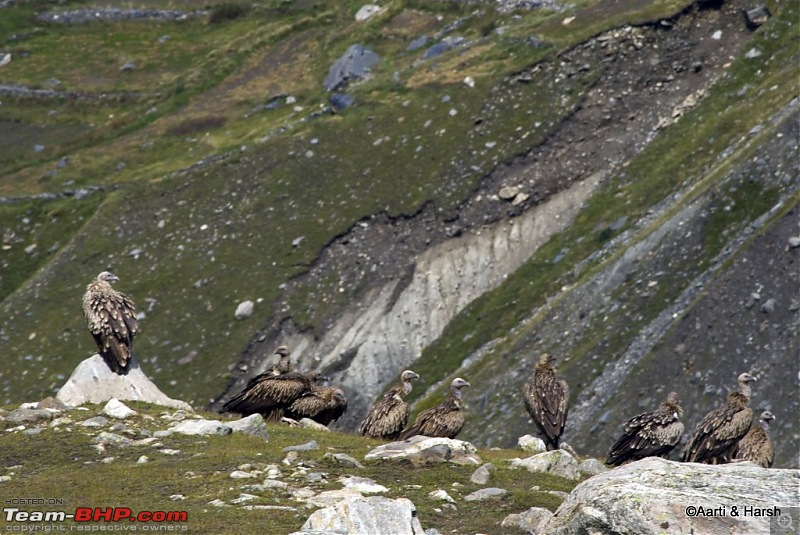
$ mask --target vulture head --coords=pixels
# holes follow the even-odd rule
[[[100,282],[106,282],[110,283],[114,281],[118,281],[119,279],[117,276],[112,273],[108,271],[103,271],[97,276],[97,280]]]

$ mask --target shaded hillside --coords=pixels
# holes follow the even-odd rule
[[[13,59],[0,70],[0,224],[3,228],[0,397],[9,403],[49,395],[94,347],[83,326],[79,302],[85,284],[102,269],[111,268],[143,314],[136,350],[142,366],[168,394],[202,407],[229,394],[266,366],[277,344],[290,343],[301,368],[320,367],[346,388],[352,408],[343,427],[352,429],[371,400],[407,366],[422,374],[419,409],[434,403],[455,373],[472,381],[465,438],[484,444],[508,444],[531,425],[515,396],[540,350],[555,353],[574,390],[569,441],[592,454],[602,454],[617,423],[657,402],[665,388],[681,392],[689,426],[714,406],[744,368],[760,376],[753,404],[776,412],[777,465],[797,465],[797,357],[798,293],[798,201],[797,6],[784,5],[760,28],[747,27],[740,2],[582,2],[499,13],[493,3],[395,1],[364,22],[354,20],[360,5],[304,1],[225,4],[165,3],[193,15],[181,20],[133,20],[62,24],[35,16],[55,9],[47,2],[12,3],[1,10],[0,49]],[[332,63],[354,44],[365,45],[381,57],[367,80],[353,81],[342,90],[355,104],[334,114],[322,84]],[[252,317],[238,322],[233,311],[246,298],[256,302]],[[58,12],[86,8],[85,3],[65,2]],[[441,43],[457,45],[437,55]]]

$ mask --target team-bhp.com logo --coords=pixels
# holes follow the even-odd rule
[[[5,507],[4,511],[5,521],[10,522],[62,522],[68,520],[79,522],[120,522],[124,521],[161,523],[186,522],[189,514],[185,511],[143,511],[134,514],[130,508],[123,507],[111,508],[103,508],[77,507],[74,513],[67,513],[63,511],[28,511],[13,507]]]

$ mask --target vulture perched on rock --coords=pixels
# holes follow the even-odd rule
[[[347,411],[347,401],[343,389],[332,387],[316,387],[302,395],[291,404],[284,412],[284,417],[296,421],[305,418],[309,418],[316,422],[326,426],[340,418]]]
[[[275,354],[279,356],[279,362],[276,364],[268,368],[264,373],[268,375],[281,375],[292,371],[292,366],[290,360],[290,351],[286,345],[281,345],[276,349]]]
[[[419,379],[419,375],[410,370],[404,370],[401,375],[401,382],[386,393],[373,405],[359,427],[358,433],[363,436],[378,438],[389,440],[394,440],[406,426],[410,411],[409,407],[404,398],[411,392],[412,388],[411,380]]]
[[[563,433],[569,409],[569,388],[565,380],[558,378],[554,367],[555,357],[545,353],[540,356],[531,378],[523,387],[523,398],[527,411],[542,434],[548,451],[559,449],[559,440]]]
[[[403,440],[419,435],[430,437],[444,437],[452,439],[456,437],[464,425],[465,419],[462,409],[461,388],[471,385],[462,378],[456,378],[451,383],[452,395],[435,407],[425,410],[418,414],[413,424],[399,434],[398,439]]]
[[[233,397],[223,405],[222,412],[237,412],[243,416],[247,416],[257,413],[261,414],[266,421],[277,421],[282,417],[284,410],[306,393],[313,391],[317,382],[326,381],[327,377],[318,372],[311,372],[307,374],[295,372],[291,372],[280,375],[274,375],[262,374],[252,379],[242,392]]]
[[[111,282],[119,280],[117,276],[107,271],[103,271],[88,285],[82,301],[83,309],[89,331],[94,338],[99,353],[112,371],[118,374],[127,374],[132,356],[132,341],[138,332],[138,326],[134,304],[127,296],[113,289]]]
[[[733,450],[737,444],[747,433],[751,426],[753,411],[748,406],[751,393],[750,383],[757,380],[748,373],[742,373],[738,378],[739,391],[731,392],[728,396],[725,404],[707,414],[696,427],[684,450],[682,461],[687,462],[694,462],[710,464],[723,464],[731,461]]]
[[[773,414],[769,411],[765,411],[761,413],[759,421],[760,425],[752,426],[746,435],[739,441],[737,449],[734,453],[734,460],[740,460],[751,461],[765,468],[770,468],[774,461],[774,447],[772,441],[768,435],[769,425],[775,418]]]
[[[625,423],[622,436],[618,439],[609,452],[606,463],[617,467],[627,461],[631,461],[653,456],[668,458],[669,454],[679,442],[685,426],[680,420],[683,413],[677,393],[671,392],[657,410],[640,414],[632,418]]]

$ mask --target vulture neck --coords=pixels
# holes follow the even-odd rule
[[[461,392],[460,388],[454,388],[452,394],[455,399],[460,400],[461,400]]]
[[[406,380],[407,381],[403,381],[402,387],[402,391],[404,395],[408,395],[412,390],[412,385],[410,381]]]
[[[761,426],[763,429],[765,433],[769,431],[769,422],[768,420],[760,419]]]
[[[666,401],[661,404],[661,409],[666,412],[673,413],[680,417],[684,414],[681,406],[679,404]]]
[[[743,382],[739,382],[739,392],[743,395],[749,399],[751,396],[751,388],[748,383]]]

